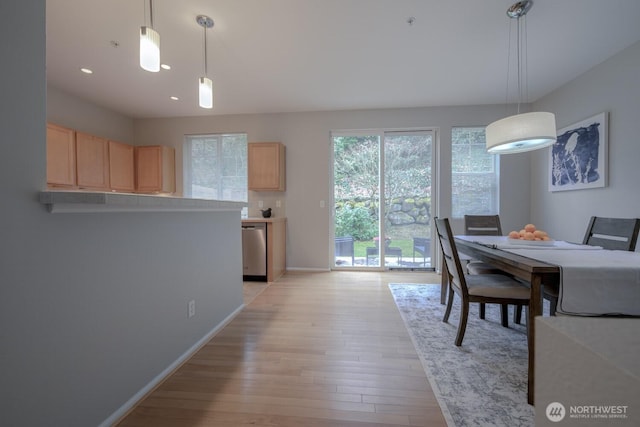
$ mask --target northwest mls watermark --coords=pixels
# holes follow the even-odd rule
[[[545,414],[550,421],[555,422],[560,422],[566,418],[571,419],[589,419],[593,420],[597,419],[601,420],[604,419],[611,420],[620,419],[624,420],[629,418],[628,409],[628,405],[575,405],[569,406],[568,412],[562,403],[558,402],[551,402],[546,408]]]

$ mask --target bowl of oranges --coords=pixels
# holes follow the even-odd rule
[[[509,231],[508,238],[509,243],[520,245],[543,246],[553,246],[555,242],[554,240],[550,238],[546,232],[538,229],[534,224],[527,224],[519,231]]]

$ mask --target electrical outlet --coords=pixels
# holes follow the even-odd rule
[[[259,201],[258,202],[258,206],[259,208],[263,208],[264,204],[262,200],[261,200]]]
[[[281,202],[280,200],[276,200],[275,204],[276,208],[281,208]]]
[[[195,300],[192,300],[188,302],[188,318],[190,318],[194,316],[195,314]]]
[[[324,200],[320,200],[320,208],[324,208],[325,206],[325,202]]]

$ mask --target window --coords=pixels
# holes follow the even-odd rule
[[[453,127],[452,135],[452,217],[462,217],[466,214],[494,214],[498,213],[499,156],[490,154],[486,151],[485,127]]]
[[[248,198],[247,183],[247,134],[212,134],[204,135],[186,136],[184,147],[184,193],[185,197],[246,202]]]

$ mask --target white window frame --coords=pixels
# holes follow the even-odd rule
[[[451,184],[452,188],[451,205],[451,214],[452,218],[461,218],[466,214],[470,215],[491,214],[499,214],[499,185],[500,181],[499,168],[499,156],[486,153],[486,155],[491,157],[493,164],[493,179],[489,191],[489,195],[490,205],[484,209],[476,211],[457,212],[454,203],[455,176],[477,176],[481,175],[486,176],[490,172],[455,172],[455,168],[453,162],[455,161],[454,156],[454,129],[484,129],[484,126],[453,126],[451,134]]]
[[[192,169],[192,164],[193,160],[192,155],[192,144],[194,140],[203,139],[211,139],[215,141],[219,159],[223,158],[222,154],[222,141],[224,136],[244,136],[247,145],[247,133],[225,133],[223,134],[209,134],[185,135],[183,147],[183,193],[184,197],[193,197],[192,180],[193,182]],[[233,199],[232,201],[247,202],[248,200],[247,176],[245,176],[245,187],[244,200]],[[219,176],[218,182],[223,182],[220,178],[220,170],[217,172]],[[221,188],[217,190],[220,192]]]

